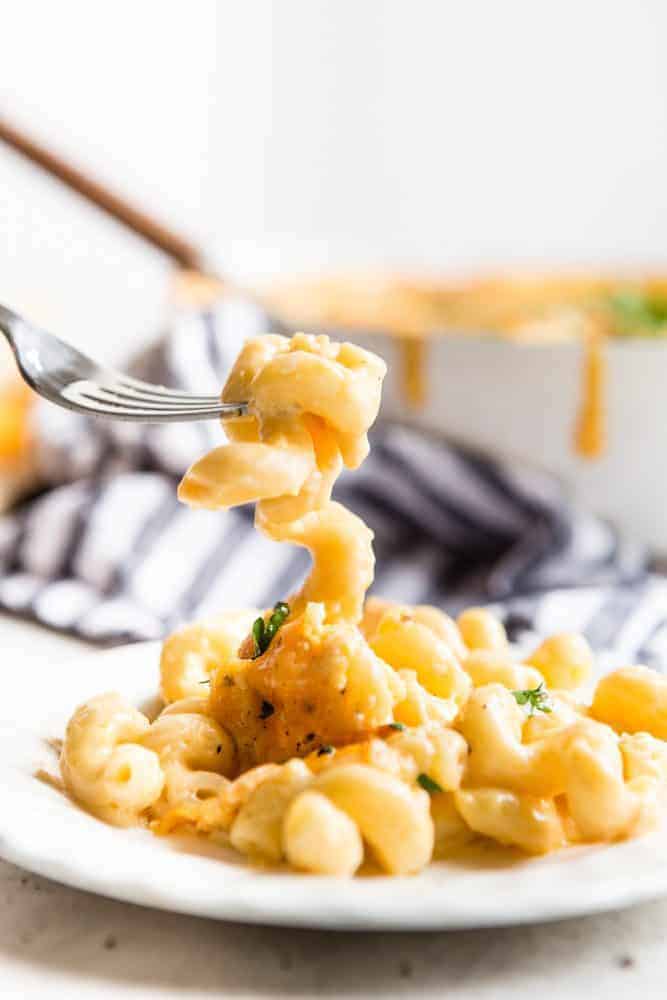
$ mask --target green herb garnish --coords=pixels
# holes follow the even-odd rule
[[[667,332],[667,298],[659,297],[636,289],[626,288],[613,293],[609,298],[608,303],[616,329],[617,334],[628,336],[637,335],[641,336],[654,335]]]
[[[417,778],[417,783],[430,794],[434,794],[443,792],[443,788],[433,779],[428,775],[424,773],[420,773]]]
[[[511,691],[518,705],[522,706],[529,705],[529,716],[534,715],[535,711],[540,711],[547,714],[553,712],[548,700],[549,696],[542,681],[536,688],[532,689],[519,690]]]
[[[403,731],[407,728],[403,723],[399,722],[392,722],[388,724],[391,729],[398,731]]]
[[[252,634],[254,642],[255,651],[252,659],[255,659],[265,653],[274,637],[277,632],[284,623],[289,614],[289,607],[287,603],[283,602],[279,602],[274,605],[273,611],[267,622],[263,617],[258,617],[254,622],[252,626]]]

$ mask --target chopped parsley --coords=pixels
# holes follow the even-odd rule
[[[252,626],[252,634],[254,642],[254,654],[252,659],[255,659],[265,653],[274,637],[277,632],[284,623],[289,614],[289,605],[284,602],[276,602],[272,613],[266,622],[263,617],[258,617],[254,622]]]
[[[547,714],[552,712],[552,708],[549,702],[549,696],[542,681],[536,688],[532,689],[519,690],[511,691],[518,705],[523,706],[529,706],[529,716],[534,715],[536,710]]]
[[[273,704],[267,700],[263,700],[261,706],[259,717],[260,719],[265,720],[271,717],[275,713],[275,708]]]
[[[393,722],[389,723],[389,728],[398,731],[403,731],[407,728],[402,722]]]
[[[225,687],[229,687],[234,686],[234,679],[228,674],[223,675],[223,683]],[[211,678],[208,678],[199,682],[200,685],[211,685]]]
[[[436,794],[444,791],[442,787],[433,779],[428,775],[424,773],[420,773],[417,778],[417,783],[426,791],[430,794]]]
[[[317,752],[317,756],[328,755],[334,753],[335,748],[331,744],[327,744],[320,747]]]
[[[667,298],[636,289],[626,288],[617,291],[610,296],[608,302],[617,333],[628,336],[636,335],[643,336],[667,333]]]

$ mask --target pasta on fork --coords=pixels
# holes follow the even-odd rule
[[[187,831],[229,845],[250,861],[332,876],[353,876],[368,860],[392,876],[412,874],[474,840],[491,841],[537,856],[574,844],[611,841],[641,834],[658,824],[667,786],[667,678],[642,666],[628,666],[604,677],[592,692],[593,654],[579,635],[552,636],[523,658],[509,643],[501,622],[483,608],[469,608],[455,621],[437,608],[396,604],[365,596],[373,578],[372,533],[358,517],[330,497],[342,467],[357,468],[368,454],[368,431],[377,415],[385,366],[379,358],[350,344],[298,334],[254,338],[245,344],[222,392],[224,402],[248,401],[248,415],[224,421],[228,442],[194,462],[179,487],[179,498],[190,506],[218,510],[254,501],[256,528],[275,541],[299,545],[311,552],[312,568],[302,587],[272,608],[222,611],[216,619],[184,626],[164,641],[161,660],[162,712],[152,722],[117,694],[100,695],[77,708],[66,729],[60,768],[69,794],[98,817],[116,825],[145,824],[158,835]]]

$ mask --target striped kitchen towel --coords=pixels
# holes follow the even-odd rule
[[[209,616],[227,607],[266,606],[287,595],[305,575],[308,559],[303,551],[269,541],[253,530],[250,508],[221,512],[191,511],[176,502],[175,483],[191,461],[224,438],[217,423],[150,426],[96,422],[43,403],[38,409],[41,472],[46,489],[0,521],[0,608],[99,643],[113,643],[161,636],[182,621]],[[342,476],[336,496],[365,519],[374,531],[377,566],[375,593],[410,603],[430,603],[452,610],[473,602],[496,603],[514,637],[559,629],[582,629],[598,648],[614,646],[626,655],[658,663],[667,647],[667,584],[647,574],[641,548],[622,540],[612,526],[569,504],[550,477],[480,456],[406,426],[380,421],[372,434],[372,453],[359,471]],[[252,303],[226,300],[213,312],[179,314],[171,330],[132,367],[141,378],[206,393],[217,392],[244,338],[269,330],[284,332]]]

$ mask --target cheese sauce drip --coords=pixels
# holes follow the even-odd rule
[[[379,358],[349,343],[333,344],[328,337],[297,334],[290,339],[273,335],[248,340],[237,360],[222,393],[223,402],[248,402],[248,416],[224,421],[229,443],[211,451],[188,470],[179,488],[179,498],[191,506],[217,510],[256,501],[256,526],[272,540],[291,542],[306,548],[313,558],[312,570],[301,589],[288,599],[293,617],[301,614],[309,601],[324,604],[327,622],[345,621],[356,623],[362,616],[364,595],[373,578],[372,532],[352,513],[331,499],[331,492],[342,467],[357,468],[368,453],[367,432],[377,415],[385,366]]]
[[[578,454],[585,459],[596,459],[604,453],[607,437],[607,409],[606,402],[607,380],[607,371],[605,349],[606,341],[603,335],[593,332],[585,339],[582,376],[580,408],[575,430],[575,447]]]
[[[427,394],[427,344],[424,337],[405,335],[399,339],[399,347],[401,382],[403,398],[409,406],[418,409],[425,405]]]

